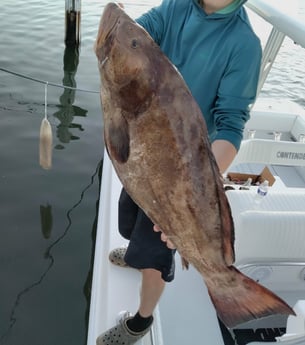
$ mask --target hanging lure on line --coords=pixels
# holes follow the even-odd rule
[[[40,134],[39,155],[39,160],[40,166],[44,169],[51,169],[52,165],[52,131],[51,126],[47,118],[47,89],[48,83],[46,83],[45,86],[45,115],[41,123],[40,130]]]

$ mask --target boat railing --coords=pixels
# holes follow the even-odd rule
[[[264,48],[261,67],[260,78],[259,80],[257,94],[259,94],[268,75],[284,39],[286,36],[293,40],[297,44],[304,48],[305,48],[305,24],[295,16],[292,16],[286,13],[279,8],[281,6],[272,6],[268,0],[249,0],[247,3],[247,7],[259,16],[272,25],[272,29],[266,44]]]

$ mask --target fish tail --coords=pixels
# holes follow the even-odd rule
[[[276,314],[288,314],[295,315],[293,309],[285,302],[268,289],[262,286],[246,276],[239,271],[233,266],[229,266],[227,272],[220,277],[213,277],[213,279],[207,279],[206,282],[211,299],[216,309],[218,316],[227,327],[232,328],[239,324],[255,319]]]

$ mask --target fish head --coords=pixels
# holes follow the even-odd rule
[[[95,45],[95,51],[97,58],[101,77],[102,87],[111,90],[112,95],[118,95],[117,100],[121,109],[138,113],[144,110],[149,106],[150,100],[157,86],[159,78],[156,63],[156,44],[145,30],[127,15],[123,9],[118,5],[114,3],[108,3],[105,8],[101,19],[98,33]],[[157,53],[160,50],[158,46]]]

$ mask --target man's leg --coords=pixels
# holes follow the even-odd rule
[[[160,271],[153,269],[142,269],[142,282],[140,303],[139,312],[142,317],[147,317],[151,316],[161,296],[165,286],[165,281],[162,279]]]
[[[141,269],[142,275],[142,283],[140,297],[140,305],[138,311],[135,316],[127,321],[127,325],[130,330],[134,332],[141,332],[150,327],[153,321],[153,317],[152,315],[154,310],[157,305],[165,286],[165,281],[162,279],[160,271],[153,269]]]
[[[153,321],[153,312],[161,296],[164,289],[165,283],[161,276],[161,272],[154,269],[142,269],[142,282],[140,300],[140,305],[138,311],[134,317],[129,317],[121,321],[120,324],[112,328],[101,335],[97,339],[97,345],[109,345],[114,344],[123,345],[133,345],[148,332]]]

